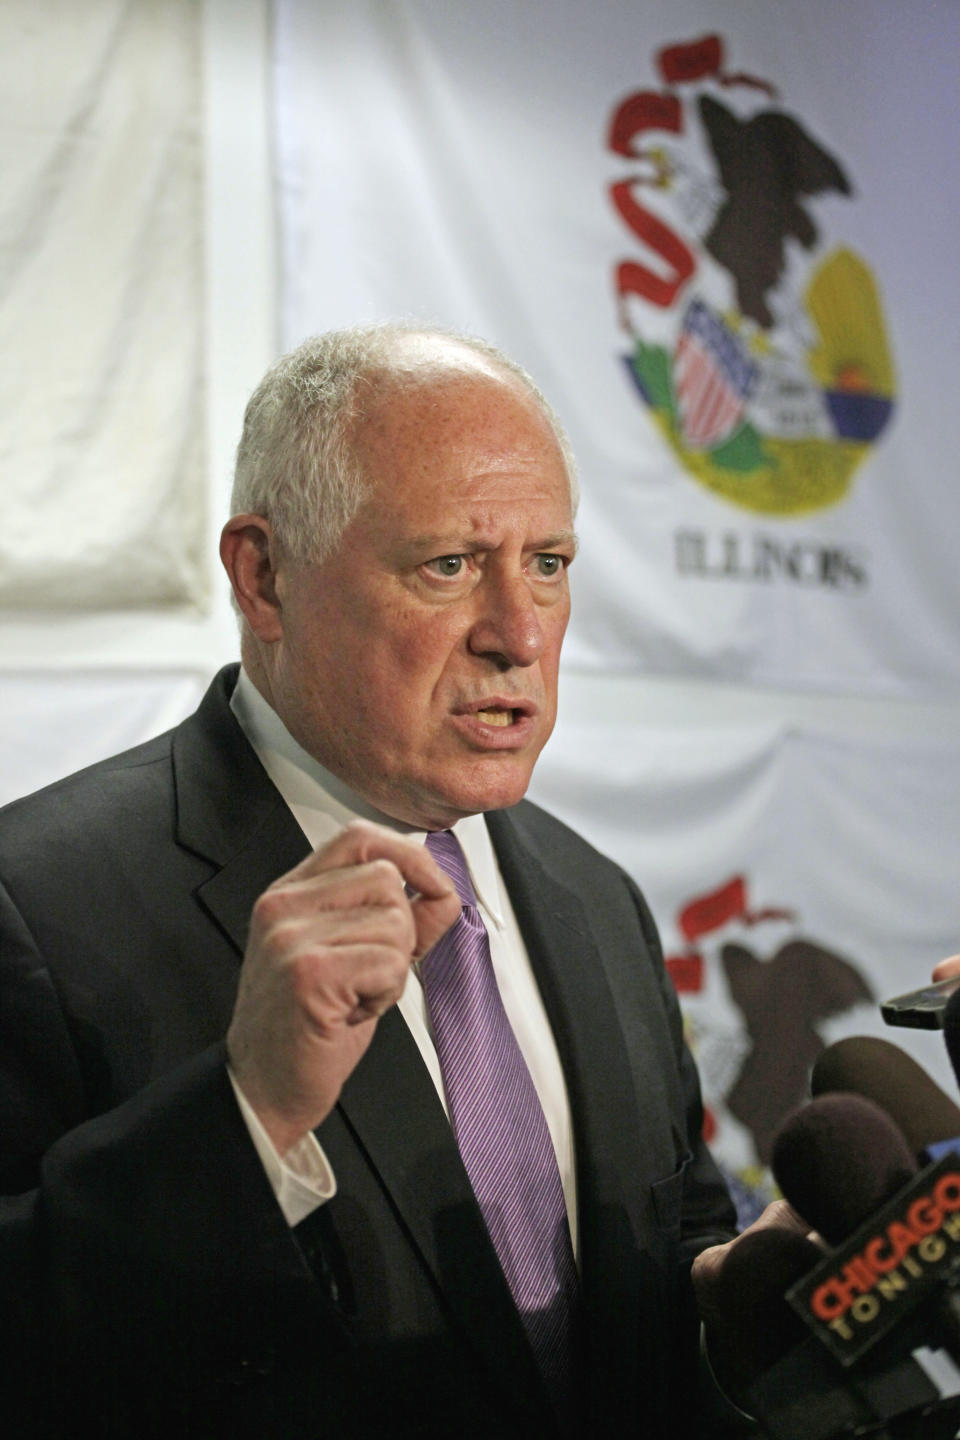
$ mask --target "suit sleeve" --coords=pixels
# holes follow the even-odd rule
[[[684,1141],[688,1157],[684,1170],[682,1197],[682,1256],[685,1264],[691,1263],[695,1255],[710,1245],[731,1239],[736,1231],[736,1213],[725,1183],[703,1139],[703,1108],[699,1074],[683,1035],[683,1022],[677,995],[666,971],[657,927],[643,896],[632,880],[628,879],[648,950],[656,965],[662,999],[676,1057],[683,1099]]]
[[[683,1024],[678,999],[663,962],[662,949],[656,924],[639,889],[629,880],[647,946],[658,967],[664,1004],[676,1052],[682,1087],[689,1159],[683,1167],[681,1241],[678,1252],[682,1269],[686,1272],[697,1254],[709,1246],[731,1240],[736,1232],[736,1213],[723,1179],[703,1139],[703,1110],[699,1078],[695,1064],[683,1036]],[[708,1440],[736,1440],[755,1434],[755,1423],[730,1400],[718,1385],[704,1347],[702,1328],[690,1284],[686,1285],[687,1333],[700,1335],[696,1365],[689,1368],[696,1380],[684,1402],[678,1402],[678,1416],[684,1403],[690,1407],[684,1424]]]
[[[350,1435],[348,1407],[340,1414],[337,1387],[326,1384],[322,1397],[310,1395],[303,1378],[318,1375],[316,1358],[302,1364],[305,1343],[330,1359],[336,1374],[349,1373],[349,1343],[301,1236],[289,1230],[236,1105],[220,1044],[212,1046],[105,1113],[91,1116],[88,1072],[78,1059],[78,1040],[86,1061],[96,1050],[96,1037],[76,1034],[77,1021],[60,1004],[56,983],[8,895],[0,890],[0,1249],[6,1394],[20,1408],[14,1433],[30,1436],[272,1435],[279,1413],[292,1418],[316,1403]]]

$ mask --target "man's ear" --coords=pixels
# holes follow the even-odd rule
[[[232,517],[223,528],[220,541],[220,557],[231,583],[237,604],[253,634],[260,640],[268,643],[282,638],[282,610],[277,587],[277,558],[270,525],[263,517],[253,514],[241,514]]]

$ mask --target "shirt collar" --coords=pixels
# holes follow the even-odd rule
[[[423,841],[425,833],[377,810],[304,750],[286,728],[281,720],[242,668],[230,702],[233,713],[265,769],[314,848],[326,843],[354,818],[364,818]],[[482,908],[497,927],[503,926],[499,867],[482,813],[459,820],[451,827],[463,850],[473,887]]]

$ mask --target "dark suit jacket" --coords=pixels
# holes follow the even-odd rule
[[[308,844],[228,711],[233,670],[216,679],[196,715],[165,735],[9,807],[0,816],[0,1097],[6,1347],[34,1427],[56,1435],[290,1437],[323,1435],[536,1436],[558,1433],[438,1098],[399,1012],[389,1012],[319,1136],[338,1176],[338,1196],[295,1230],[287,1228],[240,1117],[224,1072],[223,1049],[252,902],[269,883],[303,857]],[[687,1273],[694,1252],[730,1234],[733,1212],[700,1138],[699,1089],[647,907],[628,877],[557,821],[525,802],[487,820],[559,1047],[572,1107],[578,1170],[587,1419],[563,1421],[582,1435],[683,1436],[696,1384],[696,1333]]]

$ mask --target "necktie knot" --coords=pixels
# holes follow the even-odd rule
[[[451,830],[430,832],[425,839],[426,848],[452,881],[460,899],[462,905],[476,906],[476,897],[461,846]]]

